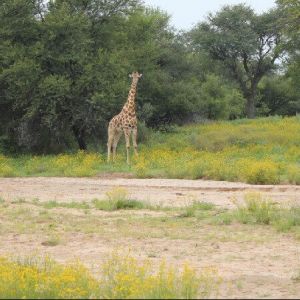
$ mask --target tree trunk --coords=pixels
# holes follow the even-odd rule
[[[85,143],[84,136],[84,130],[79,128],[78,127],[74,125],[72,128],[73,132],[74,135],[76,139],[80,150],[86,150],[87,148],[86,141]]]
[[[255,97],[256,99],[255,95],[251,95],[250,93],[246,99],[247,103],[246,101],[246,112],[247,118],[252,119],[254,119],[256,117],[255,104]]]
[[[252,119],[254,119],[256,116],[256,106],[257,88],[257,83],[253,81],[250,88],[245,95],[246,101],[246,112],[247,118]]]

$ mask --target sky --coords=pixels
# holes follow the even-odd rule
[[[232,5],[236,4],[243,3],[250,6],[258,13],[262,13],[275,6],[275,0],[144,0],[144,2],[147,6],[158,7],[166,12],[171,15],[170,24],[179,30],[187,30],[191,29],[194,25],[201,21],[205,20],[205,19],[209,12],[215,12],[219,10],[222,6],[227,5]]]

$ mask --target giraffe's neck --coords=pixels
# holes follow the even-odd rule
[[[137,84],[137,80],[133,80],[131,84],[131,87],[129,91],[127,102],[125,104],[123,108],[123,110],[125,109],[129,111],[135,111],[135,100]]]

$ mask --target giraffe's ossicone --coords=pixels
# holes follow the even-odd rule
[[[116,153],[116,149],[121,136],[124,131],[126,144],[127,156],[127,163],[130,164],[129,152],[130,146],[130,137],[132,133],[132,138],[134,151],[137,156],[137,121],[135,105],[135,100],[137,84],[139,79],[142,75],[137,72],[133,72],[130,76],[132,79],[132,81],[127,101],[123,107],[120,113],[112,118],[109,123],[108,130],[108,144],[107,142],[108,150],[108,162],[110,161],[111,155],[111,150],[113,153],[113,160],[115,160]]]

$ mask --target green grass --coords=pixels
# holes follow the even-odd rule
[[[250,193],[245,195],[245,200],[243,204],[238,204],[236,209],[223,212],[213,217],[210,221],[213,224],[224,225],[228,225],[237,222],[242,224],[263,225],[270,225],[280,232],[295,232],[296,236],[300,236],[299,234],[300,226],[300,206],[282,207],[274,204],[271,199],[265,198],[260,194],[256,193]]]
[[[243,119],[243,120],[212,122],[203,124],[175,127],[172,132],[167,133],[157,132],[150,132],[144,144],[139,143],[139,154],[137,158],[133,157],[131,166],[127,166],[126,162],[124,145],[120,145],[115,163],[107,164],[106,159],[106,153],[85,153],[81,151],[71,154],[36,156],[27,155],[16,157],[0,155],[0,176],[4,177],[23,176],[70,176],[74,177],[93,176],[108,172],[117,172],[132,173],[136,176],[144,178],[157,177],[198,179],[198,178],[233,181],[241,181],[256,184],[276,184],[283,183],[300,184],[300,117],[271,117],[252,120]]]
[[[146,209],[150,206],[140,201],[127,199],[118,199],[114,201],[108,200],[104,200],[94,199],[92,202],[94,207],[97,209],[105,211],[112,211],[124,209]]]
[[[277,216],[277,208],[273,205],[269,199],[264,199],[260,194],[252,193],[246,195],[245,200],[245,205],[238,205],[238,208],[236,212],[236,219],[240,222],[246,224],[252,223],[255,224],[270,224],[274,220],[276,220]]]
[[[214,209],[215,205],[211,203],[204,202],[200,202],[194,201],[192,204],[185,207],[183,213],[180,214],[181,217],[193,217],[198,216],[199,218],[199,211],[209,211]],[[204,215],[203,213],[202,216]]]
[[[50,200],[52,201],[40,202],[36,202],[34,203],[48,209],[60,207],[67,208],[87,209],[91,208],[90,207],[90,204],[86,202],[82,201],[83,202],[74,202],[76,201],[68,202],[58,202],[54,200]]]
[[[300,237],[300,206],[282,207],[277,205],[270,199],[266,198],[258,193],[247,193],[243,203],[236,203],[236,208],[230,210],[217,208],[214,204],[200,201],[195,201],[191,204],[183,207],[165,207],[157,205],[154,206],[146,202],[128,198],[127,190],[120,188],[115,188],[107,193],[107,199],[95,199],[90,202],[64,202],[52,201],[42,202],[37,199],[33,201],[27,201],[23,199],[18,199],[9,203],[4,200],[0,201],[0,207],[10,219],[18,221],[15,228],[17,232],[22,233],[28,230],[32,232],[37,228],[37,224],[29,221],[33,218],[42,223],[49,223],[48,229],[42,226],[47,231],[52,228],[51,224],[55,224],[58,220],[52,217],[47,211],[56,208],[79,209],[87,212],[86,214],[90,215],[93,210],[100,210],[109,212],[120,210],[148,210],[159,213],[165,213],[166,215],[160,218],[145,217],[141,225],[139,220],[131,220],[130,224],[133,224],[133,228],[129,229],[129,231],[147,224],[151,227],[172,227],[184,226],[204,222],[205,224],[218,225],[229,225],[236,223],[254,225],[269,225],[281,232],[293,232]],[[65,229],[79,228],[81,220],[74,222],[66,216],[67,223],[71,223]],[[90,220],[85,220],[81,228],[90,228],[90,223],[97,219],[89,215]],[[31,213],[30,205],[42,208],[38,215]],[[123,226],[121,221],[116,221],[116,226]],[[164,223],[164,226],[158,225]],[[13,208],[9,207],[13,204]]]

